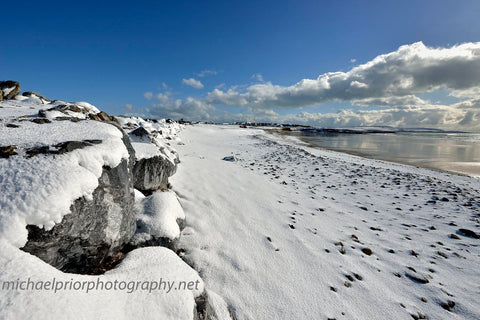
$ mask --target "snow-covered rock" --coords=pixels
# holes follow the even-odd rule
[[[41,94],[36,92],[30,91],[27,92],[23,92],[22,95],[23,96],[28,98],[31,97],[36,97],[42,100],[44,104],[45,103],[48,103],[52,101]]]
[[[134,152],[128,137],[121,129],[109,124],[87,120],[78,122],[58,121],[56,117],[47,118],[42,116],[44,104],[38,98],[33,98],[13,103],[2,102],[1,122],[6,124],[0,126],[0,145],[3,149],[0,171],[0,204],[2,208],[0,215],[0,237],[6,238],[11,243],[37,256],[57,268],[71,272],[85,272],[97,266],[107,257],[114,256],[135,232],[135,218],[133,212],[134,197],[132,172],[135,159]],[[61,108],[69,108],[70,112],[88,114],[93,108],[60,103]]]
[[[168,141],[172,141],[179,138],[175,137],[182,127],[173,121],[168,123],[164,120],[146,120],[139,118],[131,117],[133,118],[119,117],[119,120],[122,126],[129,134],[136,156],[136,160],[133,172],[135,188],[143,192],[148,193],[161,189],[166,189],[168,184],[168,178],[176,172],[177,166],[180,161],[177,152],[170,145]]]
[[[20,94],[21,90],[20,83],[16,81],[9,80],[7,81],[0,81],[0,101],[5,100],[11,99]]]
[[[135,208],[135,213],[137,220],[137,232],[134,239],[136,245],[144,246],[159,245],[171,247],[174,240],[180,238],[180,232],[185,226],[185,215],[176,195],[173,191],[167,191],[163,192],[155,192],[151,195],[137,201]]]
[[[166,158],[159,155],[148,158],[141,159],[135,162],[134,171],[134,185],[136,189],[147,192],[167,188],[168,182],[168,177],[172,176],[176,171],[177,165],[165,159]]]
[[[198,273],[181,260],[173,251],[160,247],[151,247],[134,250],[122,261],[118,267],[102,275],[97,276],[72,274],[66,274],[46,264],[36,257],[21,251],[3,240],[0,240],[0,284],[28,280],[35,282],[38,289],[21,290],[9,289],[0,290],[0,318],[5,319],[121,319],[151,319],[174,320],[191,320],[198,317],[196,301],[204,291],[204,284]],[[190,285],[187,289],[177,290],[182,281]],[[166,287],[161,283],[167,283],[172,286],[170,290]]]

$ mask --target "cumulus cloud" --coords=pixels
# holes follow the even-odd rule
[[[202,100],[190,97],[184,100],[180,99],[152,106],[149,111],[151,115],[164,118],[199,120],[208,120],[220,122],[243,121],[280,123],[292,123],[322,127],[376,126],[380,125],[404,128],[411,127],[438,128],[449,130],[464,130],[477,131],[480,126],[480,99],[464,101],[451,105],[436,105],[426,104],[419,106],[411,106],[389,107],[378,110],[365,109],[355,110],[346,109],[335,113],[310,113],[305,111],[289,114],[280,114],[271,109],[249,108],[239,113],[233,113],[218,109]]]
[[[381,55],[366,63],[355,67],[347,72],[331,72],[322,74],[316,79],[304,79],[291,86],[279,86],[268,82],[249,86],[243,92],[235,89],[222,90],[216,89],[208,94],[207,101],[212,104],[270,109],[277,108],[292,109],[320,104],[330,101],[351,101],[360,102],[375,99],[384,103],[391,101],[397,105],[408,105],[412,100],[412,96],[441,88],[445,88],[454,95],[466,98],[479,93],[480,83],[480,43],[467,43],[447,48],[433,48],[425,46],[421,41],[410,45],[405,45],[393,52]]]
[[[218,86],[204,97],[173,100],[167,92],[156,96],[160,103],[152,106],[150,113],[155,116],[196,120],[229,121],[257,121],[306,124],[321,127],[341,127],[387,125],[397,127],[423,127],[477,131],[480,126],[480,49],[480,43],[467,43],[447,48],[430,48],[419,42],[410,45],[406,45],[391,53],[380,55],[365,64],[359,65],[346,72],[333,72],[321,74],[315,79],[304,79],[290,86],[281,86],[268,82],[264,82],[260,74],[256,74],[251,77],[261,82],[252,85],[227,87],[223,84]],[[327,102],[345,102],[346,107],[359,106],[359,110],[342,110],[336,113],[315,113],[307,112],[307,106],[317,106]],[[434,104],[427,100],[423,100],[419,95],[440,89],[461,101],[450,105]],[[200,81],[191,78],[182,80],[184,84],[201,89],[203,85]],[[144,97],[152,99],[155,95],[147,92]],[[224,110],[239,110],[235,113]]]
[[[190,97],[186,99],[178,99],[174,101],[170,100],[164,103],[159,104],[151,106],[149,113],[153,116],[163,118],[167,118],[178,119],[183,118],[195,121],[202,120],[210,120],[211,114],[217,111],[215,107],[201,100]]]
[[[186,78],[182,79],[182,84],[190,86],[196,89],[200,89],[204,88],[204,86],[200,81],[193,78],[185,79]]]
[[[294,114],[281,115],[271,110],[259,109],[252,109],[251,107],[245,115],[244,120],[262,122],[291,123],[309,125],[319,127],[342,127],[365,126],[376,126],[380,125],[404,128],[411,127],[438,128],[452,130],[461,129],[475,131],[480,125],[480,100],[473,100],[448,106],[438,105],[393,107],[377,110],[342,110],[336,113],[311,113],[304,111]]]

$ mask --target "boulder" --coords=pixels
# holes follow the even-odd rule
[[[2,93],[2,99],[5,100],[11,99],[20,94],[21,90],[20,83],[16,81],[8,80],[6,81],[0,81],[0,90]]]
[[[148,137],[150,134],[146,129],[142,127],[138,127],[138,128],[134,130],[129,134],[139,137]]]
[[[36,97],[44,101],[45,102],[51,102],[51,100],[40,94],[36,92],[30,91],[26,92],[24,92],[23,91],[22,96],[29,97]]]
[[[84,197],[75,200],[70,209],[71,213],[65,216],[61,222],[48,231],[33,225],[28,225],[28,241],[22,249],[36,256],[53,266],[65,272],[88,274],[99,274],[110,268],[113,261],[122,255],[123,246],[130,241],[135,232],[136,222],[133,210],[134,202],[134,195],[132,171],[135,157],[134,151],[127,136],[124,132],[123,141],[129,152],[129,159],[123,161],[114,168],[104,167],[98,186],[94,191],[90,200]],[[99,143],[97,141],[69,142],[54,147],[66,152],[84,147],[91,143]]]
[[[162,189],[166,189],[168,184],[168,177],[172,176],[176,171],[177,165],[168,159],[160,155],[149,158],[137,160],[134,166],[133,172],[134,186],[136,189],[148,194],[156,190]]]

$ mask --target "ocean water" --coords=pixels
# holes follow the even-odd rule
[[[304,134],[295,131],[289,132],[284,131],[280,134],[294,135],[314,147],[356,154],[364,157],[396,162],[422,167],[440,170],[477,177],[480,177],[480,134],[474,133],[431,133],[417,132],[401,133],[345,134],[328,135],[312,134]]]

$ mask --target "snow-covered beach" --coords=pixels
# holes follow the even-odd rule
[[[26,92],[0,104],[0,319],[50,318],[55,319],[169,319],[173,320],[344,319],[477,319],[479,314],[480,276],[479,179],[313,148],[294,137],[273,135],[259,128],[242,128],[231,125],[180,124],[171,120],[148,120],[137,117],[113,117],[85,102],[52,101],[36,93]]]
[[[180,135],[182,143],[175,146],[181,159],[178,172],[170,181],[179,197],[187,218],[187,226],[183,231],[178,245],[186,250],[184,259],[197,270],[207,286],[224,297],[239,320],[252,319],[477,319],[480,313],[480,287],[478,281],[480,276],[479,203],[480,183],[478,179],[301,146],[298,141],[279,138],[258,129],[243,129],[233,126],[196,125],[187,127]],[[232,155],[234,161],[221,160]]]

